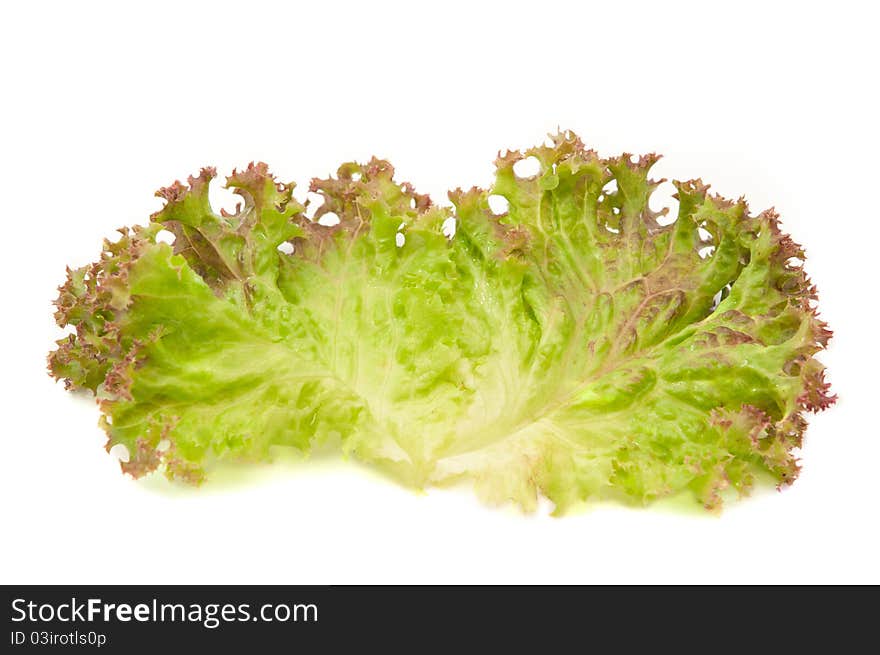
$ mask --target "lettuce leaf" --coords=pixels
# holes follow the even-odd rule
[[[318,445],[339,443],[345,453],[377,465],[413,487],[467,478],[488,502],[513,501],[529,511],[543,494],[561,511],[586,498],[620,496],[642,503],[686,488],[709,509],[718,507],[727,486],[746,493],[761,470],[787,485],[799,474],[796,454],[806,426],[804,411],[819,411],[834,402],[815,354],[826,346],[831,333],[815,311],[816,291],[802,269],[803,251],[781,229],[772,209],[752,216],[743,200],[732,202],[711,194],[700,180],[678,183],[679,216],[670,224],[649,208],[649,198],[660,182],[648,178],[657,155],[602,158],[567,131],[547,145],[499,156],[494,187],[450,192],[451,207],[440,207],[396,180],[389,162],[347,163],[331,179],[313,180],[310,188],[324,199],[312,220],[292,195],[294,185],[278,183],[263,164],[252,164],[226,181],[243,200],[234,214],[213,211],[207,197],[214,169],[156,192],[167,202],[146,227],[123,228],[118,242],[106,242],[99,261],[68,273],[57,300],[57,324],[76,328],[49,356],[50,373],[72,389],[87,388],[97,395],[110,447],[122,443],[130,454],[122,469],[136,478],[159,469],[173,479],[198,483],[218,460],[267,460],[276,446],[306,451]],[[539,160],[536,175],[517,176],[516,165],[526,157]],[[174,234],[173,246],[156,239],[162,229]],[[489,196],[502,196],[508,208],[499,213]],[[330,212],[340,219],[333,227],[317,221]]]

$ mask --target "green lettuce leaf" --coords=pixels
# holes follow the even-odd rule
[[[796,456],[806,425],[804,411],[819,411],[834,402],[815,354],[825,347],[831,333],[815,312],[816,291],[802,269],[803,250],[781,231],[773,210],[751,216],[746,205],[711,195],[700,180],[678,183],[679,216],[669,225],[648,204],[659,182],[648,178],[657,156],[601,158],[568,132],[544,146],[499,156],[494,187],[449,193],[453,207],[440,207],[395,179],[388,161],[344,164],[333,178],[313,181],[310,189],[324,199],[312,220],[292,195],[293,185],[276,183],[264,164],[252,164],[226,181],[243,200],[234,214],[214,212],[207,199],[213,168],[157,192],[167,202],[146,227],[124,228],[117,243],[106,242],[99,261],[69,273],[57,300],[56,322],[76,328],[49,357],[50,373],[72,389],[88,388],[97,396],[110,447],[122,443],[130,454],[122,469],[136,478],[159,469],[171,478],[198,483],[219,460],[262,461],[278,446],[306,451],[330,443],[415,487],[468,478],[488,502],[513,501],[529,511],[543,494],[561,511],[586,498],[618,496],[641,502],[686,489],[708,508],[718,508],[726,486],[745,493],[762,470],[784,485],[799,473]],[[538,159],[537,174],[519,177],[514,167],[524,158]],[[490,196],[503,196],[508,209],[496,214]],[[173,246],[156,239],[161,229],[174,234]],[[340,220],[330,227],[320,220],[326,213]]]

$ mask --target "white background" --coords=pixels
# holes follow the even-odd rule
[[[878,582],[878,378],[877,333],[878,169],[876,17],[868,16],[869,3],[732,3],[720,10],[711,3],[434,3],[264,3],[240,0],[234,3],[8,3],[0,30],[0,181],[2,185],[2,451],[0,461],[0,583],[721,582]],[[841,402],[810,422],[800,481],[782,493],[766,489],[714,516],[667,502],[643,511],[603,503],[561,519],[483,507],[466,488],[413,493],[353,464],[329,459],[228,471],[199,490],[180,489],[156,478],[133,483],[104,452],[94,403],[73,397],[46,377],[44,357],[56,337],[50,305],[67,266],[92,262],[103,238],[120,225],[142,222],[161,205],[153,190],[211,163],[224,175],[254,159],[267,161],[279,177],[306,187],[310,177],[328,175],[343,161],[378,155],[391,159],[401,177],[442,202],[449,187],[490,183],[496,150],[534,145],[558,126],[573,129],[602,154],[664,152],[656,174],[683,179],[700,176],[727,196],[747,195],[755,211],[775,204],[788,231],[808,249],[807,269],[820,288],[822,312],[837,334],[824,359]]]

